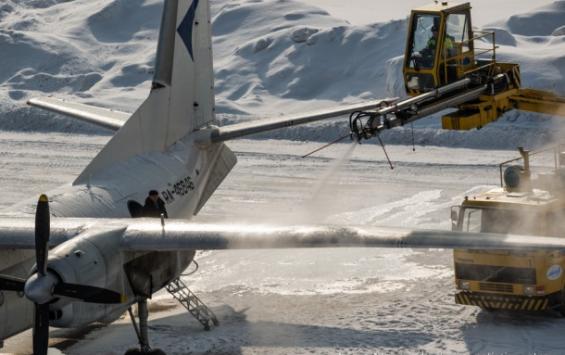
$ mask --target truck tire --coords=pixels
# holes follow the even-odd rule
[[[560,297],[561,301],[561,304],[556,308],[559,313],[560,313],[561,317],[565,317],[565,290],[562,290],[561,293]]]

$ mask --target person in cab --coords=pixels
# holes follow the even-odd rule
[[[432,56],[434,54],[438,43],[439,31],[438,25],[434,25],[431,30],[432,34],[432,35],[428,41],[427,48],[426,48]],[[450,36],[445,36],[444,44],[443,49],[445,53],[449,53],[454,47],[453,45],[453,41]]]

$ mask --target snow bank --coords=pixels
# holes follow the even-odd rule
[[[30,97],[47,94],[100,105],[133,109],[147,93],[152,71],[162,3],[158,0],[146,1],[66,1],[46,0],[22,1],[6,0],[0,11],[0,62],[0,110],[1,128],[5,128],[4,116],[16,107],[22,107]],[[37,121],[38,128],[42,123]]]
[[[365,26],[352,26],[331,16],[317,8],[306,6],[290,1],[281,2],[249,2],[236,6],[231,3],[218,8],[214,21],[214,30],[216,50],[216,78],[218,111],[224,113],[272,114],[307,110],[351,100],[356,101],[378,97],[385,94],[386,67],[384,63],[391,58],[402,54],[404,45],[405,23],[401,21]]]
[[[403,95],[401,69],[406,29],[406,19],[366,25],[354,25],[331,15],[321,8],[290,0],[212,0],[217,103],[220,122],[225,123],[295,113],[375,98]],[[0,117],[0,129],[69,131],[108,134],[102,130],[24,107],[25,101],[31,97],[45,94],[132,112],[147,95],[152,74],[162,0],[76,0],[71,2],[59,0],[5,0],[0,6]],[[486,27],[496,30],[499,45],[499,59],[521,63],[524,85],[565,93],[565,38],[562,34],[565,26],[565,1],[557,1],[549,5],[493,23]],[[416,138],[420,143],[477,147],[513,148],[518,144],[528,144],[550,136],[555,129],[553,122],[535,115],[513,113],[479,132],[463,133],[442,131],[436,118],[416,124]],[[347,121],[343,120],[280,131],[261,136],[326,141],[347,130]],[[400,129],[386,134],[389,143],[411,143],[411,130]]]
[[[555,1],[554,3],[540,8],[530,13],[521,14],[512,16],[508,19],[507,24],[510,31],[518,35],[533,36],[547,36],[552,35],[553,31],[563,25],[565,12],[565,1]]]

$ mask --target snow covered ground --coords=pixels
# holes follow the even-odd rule
[[[222,326],[206,332],[165,294],[158,295],[152,303],[151,338],[153,344],[172,354],[284,354],[465,353],[560,354],[562,350],[561,334],[565,321],[554,315],[488,313],[454,304],[451,252],[442,250],[421,251],[374,249],[324,250],[234,251],[199,253],[200,270],[184,280],[218,315]],[[244,140],[230,143],[240,162],[197,219],[205,221],[285,221],[295,223],[303,220],[429,228],[449,228],[449,208],[463,199],[465,195],[498,183],[497,163],[515,156],[511,151],[490,151],[488,155],[476,150],[418,146],[415,153],[409,146],[392,146],[389,152],[395,162],[395,171],[388,168],[381,151],[370,145],[359,146],[350,154],[350,160],[342,160],[351,146],[341,143],[308,160],[300,157],[319,145],[301,142]],[[66,182],[74,176],[105,142],[108,137],[46,133],[0,132],[0,158],[3,207]],[[68,354],[120,354],[136,341],[127,317],[107,327],[96,326],[81,332],[52,330],[53,344]],[[8,340],[4,351],[25,352],[29,347],[29,333]],[[552,165],[552,156],[541,160],[540,168]]]

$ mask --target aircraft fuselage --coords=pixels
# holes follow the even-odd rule
[[[91,178],[85,185],[66,185],[49,192],[51,217],[129,218],[128,201],[135,201],[142,205],[150,190],[158,190],[165,203],[169,217],[187,219],[195,214],[210,176],[210,168],[219,156],[219,146],[211,146],[203,150],[194,145],[190,137],[179,141],[164,152],[157,152],[135,156]],[[51,325],[59,327],[80,327],[96,321],[110,322],[118,318],[140,296],[149,297],[181,274],[192,262],[196,251],[134,253],[120,251],[119,246],[122,230],[109,229],[99,226],[80,234],[76,237],[50,250],[48,267],[67,282],[82,283],[113,289],[127,296],[128,302],[117,305],[106,305],[78,302],[68,299],[61,299],[51,305],[53,319]],[[0,292],[0,341],[31,327],[33,320],[33,304],[22,295],[14,292]],[[0,254],[0,273],[25,278],[29,276],[34,264],[34,251],[2,250]],[[11,216],[31,216],[35,210],[36,198],[18,204],[3,215]]]

